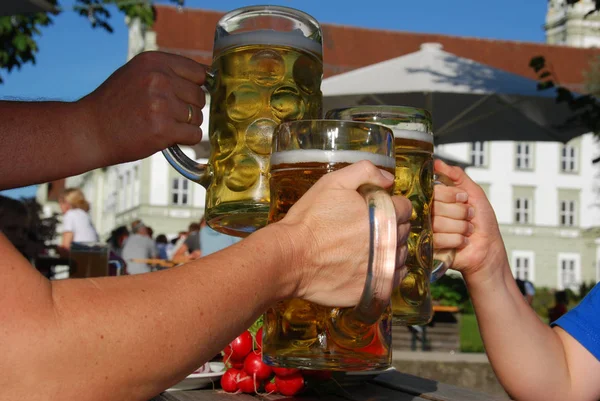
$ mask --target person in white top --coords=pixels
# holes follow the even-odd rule
[[[89,209],[89,204],[86,200],[81,190],[74,188],[68,188],[63,193],[59,199],[59,203],[63,216],[63,230],[62,249],[69,250],[72,242],[97,242],[99,238],[88,213]]]

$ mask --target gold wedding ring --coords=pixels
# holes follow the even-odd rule
[[[192,105],[188,104],[188,115],[186,123],[191,123],[193,116],[193,109]]]

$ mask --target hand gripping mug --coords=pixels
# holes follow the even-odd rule
[[[269,309],[264,316],[263,337],[263,360],[269,365],[312,369],[345,370],[366,370],[388,368],[391,362],[391,316],[390,301],[395,279],[404,272],[396,270],[397,226],[394,207],[388,190],[372,186],[363,186],[358,190],[365,198],[371,227],[369,269],[364,291],[360,303],[354,308],[325,307],[300,299],[282,300]],[[271,203],[269,223],[280,221],[292,206],[324,175],[360,160],[369,160],[381,169],[394,172],[393,132],[382,125],[344,121],[322,120],[305,120],[285,123],[279,126],[274,137],[270,179]]]
[[[442,276],[453,262],[455,250],[451,249],[433,249],[433,238],[431,212],[433,197],[433,184],[448,183],[447,178],[435,176],[433,170],[433,152],[434,146],[431,114],[425,110],[416,108],[399,106],[358,106],[349,108],[330,110],[325,118],[379,123],[393,130],[395,141],[395,175],[394,194],[407,197],[413,203],[413,213],[411,219],[411,229],[408,241],[408,255],[406,263],[408,271],[394,292],[392,299],[393,320],[397,323],[409,325],[423,325],[428,323],[433,317],[430,283]]]
[[[162,151],[170,164],[185,177],[207,188],[205,215],[208,225],[215,230],[234,236],[246,236],[266,224],[269,207],[268,173],[272,138],[276,126],[282,122],[301,119],[320,118],[322,113],[322,94],[320,90],[323,69],[321,28],[314,18],[298,10],[275,6],[251,6],[228,12],[216,25],[213,60],[206,87],[211,96],[209,122],[210,155],[207,165],[199,164],[186,156],[177,145]]]

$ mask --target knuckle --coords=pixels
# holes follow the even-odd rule
[[[379,173],[377,168],[371,161],[367,160],[362,160],[358,162],[357,163],[357,164],[368,176]]]
[[[146,83],[147,87],[150,91],[154,90],[158,91],[163,92],[171,86],[170,77],[165,72],[159,71],[154,70],[149,72],[146,77]]]
[[[159,96],[155,96],[150,99],[149,104],[149,110],[153,115],[160,114],[161,114],[167,111],[169,107],[169,103],[167,99],[165,97]]]

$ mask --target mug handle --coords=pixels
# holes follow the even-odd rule
[[[433,268],[430,277],[430,282],[433,283],[443,276],[453,263],[456,251],[455,249],[442,249],[438,250],[434,250],[433,261],[434,259]],[[454,183],[446,176],[440,173],[434,173],[434,185],[454,186]]]
[[[396,271],[397,223],[395,209],[390,195],[382,188],[371,185],[363,185],[357,190],[366,200],[369,211],[370,236],[369,243],[369,258],[366,282],[359,303],[353,308],[335,308],[332,313],[331,320],[331,330],[335,331],[337,340],[342,340],[346,337],[348,341],[356,343],[361,334],[369,330],[370,326],[377,322],[390,304],[391,296],[394,287]]]
[[[185,155],[185,154],[177,144],[162,151],[163,155],[175,170],[179,172],[183,176],[188,179],[198,183],[207,188],[210,182],[210,176],[206,164],[201,164]],[[209,93],[214,89],[216,80],[214,72],[206,70],[206,76],[205,83],[201,86],[205,91]]]

